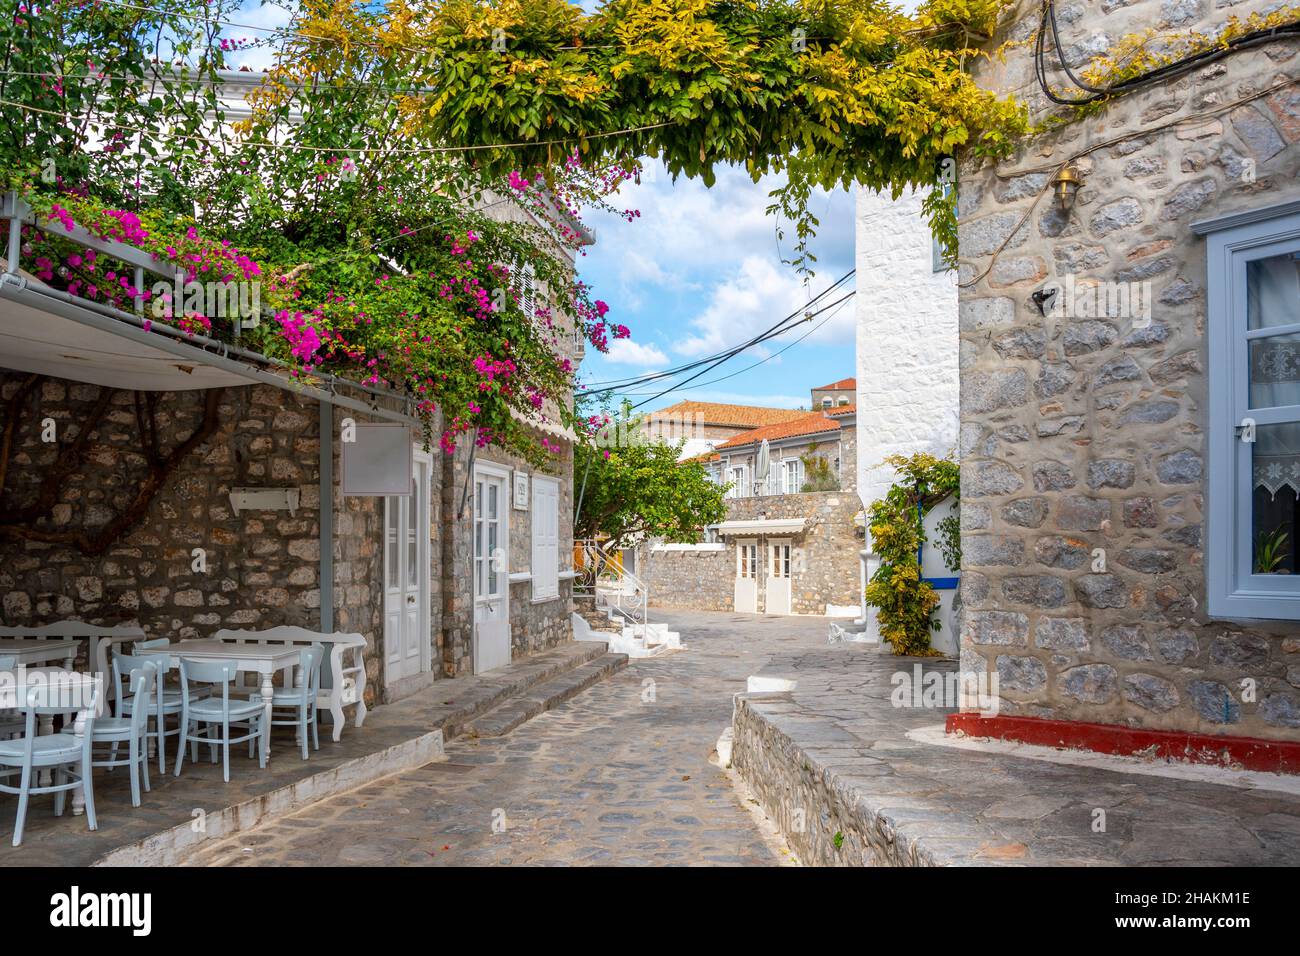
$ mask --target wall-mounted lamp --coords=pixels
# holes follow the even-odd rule
[[[1064,212],[1070,210],[1074,203],[1081,181],[1077,167],[1072,164],[1067,164],[1058,171],[1051,181],[1057,206]]]

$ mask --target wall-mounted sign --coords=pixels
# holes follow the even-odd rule
[[[288,510],[292,516],[296,513],[300,499],[300,489],[295,487],[289,488],[255,488],[241,487],[231,489],[230,494],[231,507],[235,515],[239,515],[241,511],[263,511]]]
[[[513,476],[513,507],[517,510],[527,510],[529,506],[529,474],[516,470]]]
[[[342,489],[344,496],[408,496],[412,493],[413,449],[409,426],[397,423],[358,423],[350,426],[341,437]]]

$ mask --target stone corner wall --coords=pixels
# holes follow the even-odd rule
[[[1300,199],[1300,94],[1293,88],[1233,105],[1297,72],[1300,42],[1287,40],[1243,51],[1170,82],[1145,87],[1032,142],[1003,162],[964,163],[959,192],[962,277],[960,324],[964,667],[998,674],[1005,713],[1134,726],[1274,738],[1295,737],[1300,721],[1300,628],[1290,623],[1228,623],[1207,617],[1203,543],[1207,436],[1206,253],[1190,224],[1222,214]],[[1125,34],[1149,27],[1208,30],[1231,14],[1246,15],[1264,5],[1138,0],[1125,6],[1068,4],[1061,10],[1066,57],[1078,65]],[[1102,281],[1149,287],[1150,314],[1068,308],[1042,315],[1030,296],[1049,282],[1083,286]],[[985,86],[1024,93],[1038,109],[1028,48],[979,67]],[[1074,209],[1064,213],[1043,193],[1052,167],[1074,157],[1085,180]],[[999,41],[1030,37],[1037,26],[1038,4],[1025,2]],[[1241,681],[1255,681],[1256,695],[1242,700]]]

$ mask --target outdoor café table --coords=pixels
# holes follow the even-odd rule
[[[266,756],[270,758],[270,743],[269,734],[273,693],[273,676],[278,671],[298,665],[301,648],[288,645],[238,644],[215,640],[194,639],[173,643],[166,647],[148,648],[137,648],[136,655],[160,655],[168,657],[168,669],[178,667],[181,658],[203,661],[233,661],[237,671],[258,673],[261,677],[261,690],[268,733],[263,740]]]
[[[80,647],[84,640],[79,638],[52,638],[39,640],[24,638],[0,637],[0,657],[15,656],[19,665],[31,666],[62,662],[69,668],[73,666]]]
[[[96,676],[57,667],[20,667],[12,671],[0,672],[0,709],[20,708],[26,706],[29,692],[37,688],[43,689],[36,699],[37,706],[66,705],[66,713],[76,715],[70,726],[64,726],[80,738],[85,732],[85,720],[95,699]],[[74,815],[80,815],[84,810],[84,791],[79,787],[72,791],[72,810]],[[40,715],[38,734],[44,735],[52,732],[52,715]],[[52,768],[38,771],[38,785],[48,785],[52,776]]]

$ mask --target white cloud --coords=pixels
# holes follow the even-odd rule
[[[816,311],[837,300],[852,287],[847,284],[826,295],[811,307],[807,305],[809,299],[827,286],[830,282],[816,280],[806,288],[799,276],[761,256],[749,254],[727,278],[713,287],[705,307],[690,323],[691,333],[675,346],[675,351],[687,356],[705,355],[736,345],[761,333],[792,313],[809,308]],[[813,329],[806,342],[852,342],[854,338],[854,318],[850,300],[838,308],[815,317],[810,324],[799,324],[786,333],[750,350],[746,355],[761,357],[771,354]]]
[[[604,356],[607,361],[618,364],[635,366],[649,369],[666,367],[669,361],[665,353],[653,344],[644,344],[625,339],[612,339],[609,344],[609,351]]]

